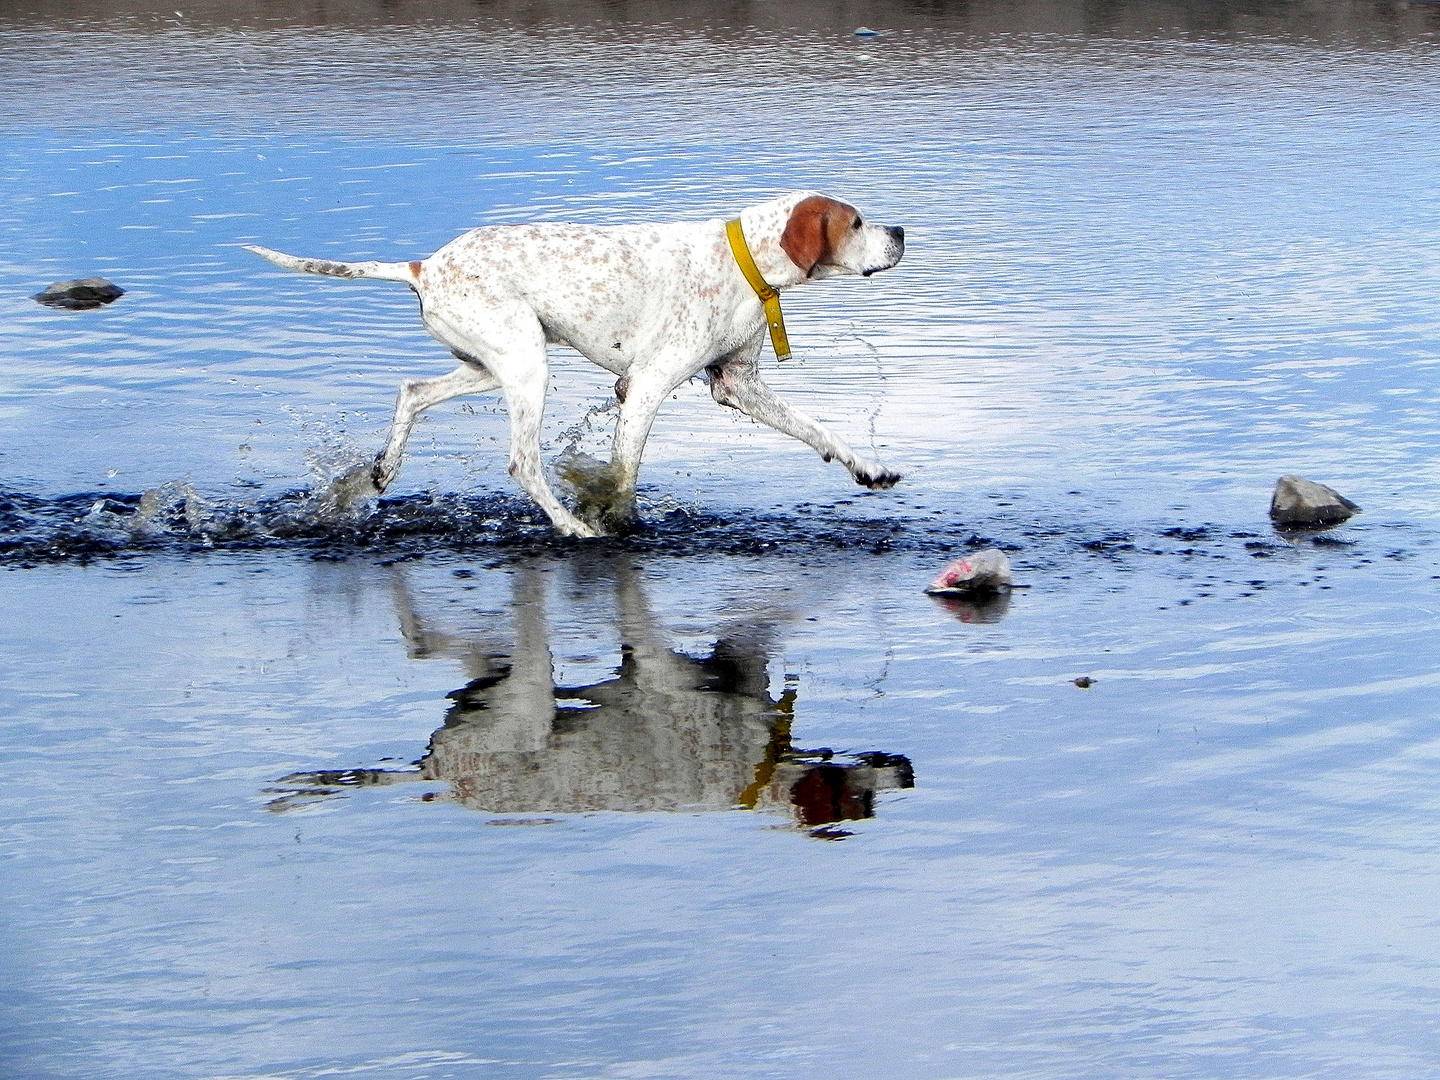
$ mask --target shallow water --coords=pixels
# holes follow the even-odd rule
[[[1440,5],[1057,5],[1033,2],[938,11],[896,6],[375,7],[327,20],[314,9],[0,7],[0,601],[0,723],[9,769],[0,798],[0,1073],[12,1077],[805,1077],[1424,1076],[1440,1071],[1436,816],[1437,440]],[[239,250],[246,242],[330,258],[414,259],[477,223],[560,218],[600,222],[718,215],[800,185],[834,191],[908,234],[904,263],[867,281],[822,282],[785,296],[795,360],[765,370],[783,394],[907,477],[894,492],[863,492],[804,448],[714,407],[704,386],[681,388],[647,447],[640,529],[598,544],[556,540],[504,474],[504,408],[488,398],[442,406],[420,426],[395,489],[348,515],[324,503],[327,483],[380,446],[398,378],[447,369],[403,288],[289,276]],[[609,376],[557,352],[545,448],[605,453]],[[1365,509],[1345,527],[1281,536],[1265,518],[1274,478],[1292,471],[1335,486]],[[939,601],[920,589],[956,553],[1000,545],[1022,587],[990,604]],[[95,274],[128,290],[100,311],[56,312],[28,299],[52,281]]]

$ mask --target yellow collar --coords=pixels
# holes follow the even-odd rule
[[[786,360],[791,354],[778,295],[775,289],[766,282],[756,265],[744,237],[741,221],[737,218],[726,223],[726,233],[734,257],[743,274],[763,305],[772,343],[778,360]]]

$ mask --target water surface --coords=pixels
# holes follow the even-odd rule
[[[0,8],[0,591],[0,717],[10,776],[0,795],[0,1072],[18,1077],[811,1077],[1423,1076],[1437,1064],[1437,517],[1435,513],[1440,10],[1431,4],[998,6],[359,6],[334,19],[306,6],[93,9],[32,4]],[[798,186],[828,190],[907,230],[908,255],[894,272],[787,293],[794,360],[765,370],[780,392],[907,477],[892,493],[863,492],[805,448],[715,407],[698,383],[668,402],[646,451],[639,532],[596,544],[556,541],[504,474],[504,406],[485,398],[434,409],[387,500],[343,519],[314,494],[382,443],[397,380],[448,368],[403,288],[288,276],[239,249],[246,242],[335,259],[416,259],[475,224],[548,218],[601,222],[717,216]],[[557,351],[545,450],[606,452],[608,376]],[[1336,486],[1365,510],[1322,534],[1277,535],[1265,517],[1272,482],[1290,471]],[[935,601],[919,590],[949,557],[998,544],[1024,587],[988,604]],[[57,313],[28,299],[51,281],[94,274],[128,290],[103,310]]]

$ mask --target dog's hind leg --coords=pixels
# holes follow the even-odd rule
[[[550,518],[557,531],[564,535],[592,537],[597,535],[597,531],[576,517],[559,502],[545,478],[540,451],[541,426],[549,375],[542,346],[537,363],[524,371],[523,377],[508,380],[503,384],[509,414],[510,444],[508,471]]]
[[[426,380],[406,380],[401,383],[396,403],[394,417],[386,447],[376,459],[372,468],[371,477],[378,491],[383,492],[392,483],[399,471],[407,442],[419,414],[430,407],[459,396],[495,390],[501,386],[500,381],[481,365],[465,362],[448,375]]]
[[[505,397],[510,428],[509,473],[549,517],[560,534],[590,537],[597,531],[576,517],[560,503],[546,480],[541,457],[540,440],[549,373],[544,329],[528,305],[496,303],[479,311],[431,308],[426,311],[426,324],[431,333],[462,356],[473,356],[494,381],[486,386],[499,386]]]

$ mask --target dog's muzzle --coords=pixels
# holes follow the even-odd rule
[[[895,267],[904,255],[904,228],[899,226],[883,227],[890,239],[886,255],[887,261],[880,265],[868,268],[862,271],[862,276],[868,277],[879,271]]]

